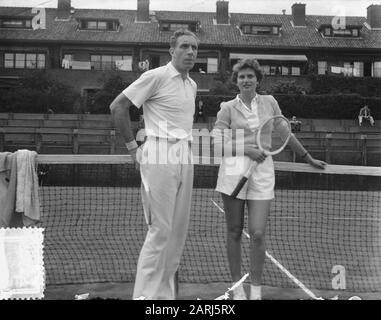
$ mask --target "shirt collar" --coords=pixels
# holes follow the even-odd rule
[[[168,71],[169,71],[171,79],[172,78],[178,76],[182,77],[181,76],[181,73],[174,67],[171,61],[167,64]],[[190,80],[189,79],[189,73],[186,74],[186,79]]]
[[[254,102],[258,102],[259,95],[258,97],[258,95],[257,92],[251,102],[251,104]],[[245,104],[243,102],[239,96],[239,95],[238,93],[236,98],[242,105],[243,106],[247,108]]]

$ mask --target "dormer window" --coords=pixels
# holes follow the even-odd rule
[[[327,26],[321,26],[319,30],[325,37],[359,37],[360,35],[360,31],[361,27],[357,26],[346,26],[346,28],[334,28],[329,25],[325,25]]]
[[[118,29],[119,25],[119,21],[117,20],[91,20],[87,20],[81,19],[80,22],[79,26],[81,30],[90,30],[111,31],[115,31]]]
[[[179,29],[185,29],[189,30],[193,32],[197,32],[198,27],[198,23],[193,21],[191,22],[186,22],[168,21],[164,21],[160,23],[160,30],[163,31],[169,31],[173,32]]]
[[[21,18],[23,19],[17,18],[0,18],[0,28],[19,29],[32,29],[32,18]]]
[[[262,35],[279,35],[280,30],[280,26],[278,25],[262,25],[246,24],[242,24],[241,27],[243,34]]]

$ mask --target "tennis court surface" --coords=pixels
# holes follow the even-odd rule
[[[263,299],[313,299],[319,296],[328,299],[338,295],[340,299],[356,295],[364,299],[381,299],[381,168],[338,166],[329,166],[324,174],[318,173],[304,164],[277,162],[276,198],[273,203],[267,229],[267,256],[264,274]],[[43,211],[42,225],[45,229],[44,254],[47,287],[45,293],[46,299],[74,299],[74,295],[88,292],[94,297],[121,299],[131,299],[138,255],[147,230],[140,200],[140,177],[127,156],[68,156],[39,155],[40,194]],[[225,226],[222,202],[218,193],[214,191],[219,166],[213,165],[195,165],[195,177],[190,227],[184,252],[179,271],[179,299],[213,299],[223,294],[231,285],[225,246]],[[248,239],[243,234],[243,273],[249,272]]]

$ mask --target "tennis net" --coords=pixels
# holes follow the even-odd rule
[[[329,165],[324,173],[305,164],[282,162],[275,162],[276,172],[276,197],[273,202],[266,232],[267,252],[310,289],[332,290],[335,274],[340,271],[345,272],[345,289],[358,292],[381,291],[381,168]],[[42,211],[42,225],[45,229],[44,256],[47,284],[64,284],[102,282],[134,282],[138,256],[147,231],[140,198],[140,176],[127,155],[38,155],[38,165]],[[218,172],[218,164],[202,165],[195,165],[195,175],[190,226],[179,272],[179,282],[199,283],[231,281],[226,254],[226,229],[221,196],[214,190]],[[263,280],[265,285],[290,288],[297,285],[269,259],[266,260]],[[249,272],[249,241],[243,236],[242,271]]]

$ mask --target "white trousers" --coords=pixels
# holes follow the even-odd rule
[[[169,300],[175,299],[175,274],[179,266],[186,238],[188,228],[191,203],[191,196],[193,184],[193,165],[188,162],[178,161],[181,163],[154,163],[150,160],[150,163],[141,163],[140,169],[142,180],[141,190],[144,213],[148,226],[148,230],[144,244],[141,250],[138,262],[133,298],[136,299],[143,296],[145,299],[154,300],[164,299]],[[153,154],[166,153],[168,154],[176,149],[182,153],[181,158],[190,158],[190,149],[187,142],[178,142],[175,147],[173,142],[165,146],[161,142],[148,140],[143,147],[143,154],[149,152]]]

